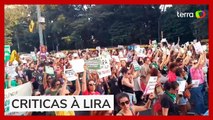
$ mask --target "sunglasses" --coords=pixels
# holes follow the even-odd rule
[[[90,84],[89,85],[89,86],[93,86],[94,85],[95,87],[96,83],[92,83]]]
[[[131,102],[129,101],[124,101],[126,102],[121,102],[120,105],[123,106],[127,105]]]

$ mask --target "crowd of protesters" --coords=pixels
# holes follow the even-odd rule
[[[48,95],[54,96],[75,95],[114,95],[114,111],[88,111],[84,112],[68,111],[36,112],[29,112],[29,115],[47,115],[56,116],[99,115],[108,115],[127,116],[140,115],[140,111],[152,110],[151,114],[157,116],[186,115],[190,115],[190,111],[193,111],[197,115],[203,115],[208,109],[208,100],[206,103],[208,88],[208,67],[209,63],[208,58],[208,52],[207,50],[197,53],[193,45],[193,43],[181,46],[179,45],[170,44],[164,41],[155,46],[151,44],[144,48],[143,54],[141,57],[133,47],[126,47],[120,48],[120,47],[108,49],[105,48],[97,50],[90,50],[86,49],[82,50],[65,51],[61,52],[65,57],[59,57],[42,49],[36,53],[36,59],[26,58],[19,58],[18,64],[15,72],[18,74],[13,77],[6,73],[5,74],[5,89],[7,89],[18,86],[27,82],[31,82],[33,86],[33,96]],[[74,59],[82,59],[86,60],[100,56],[104,50],[110,54],[110,59],[111,75],[101,78],[100,79],[96,71],[91,72],[87,70],[87,65],[84,65],[84,72],[80,73],[76,73],[77,80],[70,82],[64,74],[64,68],[72,68],[72,65],[68,62]],[[147,84],[151,76],[157,76],[157,82],[154,92],[148,95],[143,95]],[[181,93],[179,93],[179,86],[178,81],[186,81],[186,85],[185,90]],[[53,67],[54,71],[54,75],[47,74],[45,71],[45,66]],[[135,61],[141,66],[139,70],[134,69],[133,61]],[[193,80],[199,80],[199,87],[193,87]],[[13,62],[9,61],[4,67],[13,65]],[[118,60],[111,57],[113,56],[118,56]]]

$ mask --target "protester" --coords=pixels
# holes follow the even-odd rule
[[[165,116],[179,115],[179,112],[176,99],[176,95],[178,92],[179,88],[179,84],[175,81],[171,82],[169,82],[165,83],[164,88],[165,88],[165,92],[163,96],[162,97],[161,101],[162,111],[162,115]]]
[[[129,95],[125,93],[121,93],[117,95],[117,101],[120,107],[121,107],[121,111],[120,109],[119,113],[117,113],[117,116],[135,116],[136,114],[136,112],[144,111],[148,109],[149,109],[150,106],[153,99],[154,99],[154,95],[152,94],[149,95],[149,99],[147,103],[143,106],[138,106],[130,104],[130,102]]]

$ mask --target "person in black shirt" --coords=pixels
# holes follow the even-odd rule
[[[162,113],[163,116],[166,116],[179,115],[179,112],[178,107],[176,101],[176,95],[178,92],[179,88],[179,84],[175,81],[173,82],[166,82],[164,85],[165,92],[162,97],[161,101]]]

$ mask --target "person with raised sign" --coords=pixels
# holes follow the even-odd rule
[[[194,87],[190,90],[191,94],[192,105],[193,103],[195,106],[195,112],[198,114],[203,114],[206,110],[205,111],[204,100],[204,96],[203,98],[204,94],[203,92],[204,90],[204,83],[205,85],[204,74],[202,68],[205,62],[205,58],[206,56],[205,52],[202,54],[200,54],[200,57],[198,61],[196,60],[197,59],[193,60],[191,70],[190,68],[191,79],[192,77],[192,82],[193,84],[193,80],[199,80],[199,85],[198,87]]]
[[[86,72],[87,68],[85,64],[84,66],[84,71],[82,81],[82,94],[85,95],[99,95],[101,94],[97,91],[96,90],[96,82],[95,81],[90,79],[90,80],[87,81],[86,78]]]

